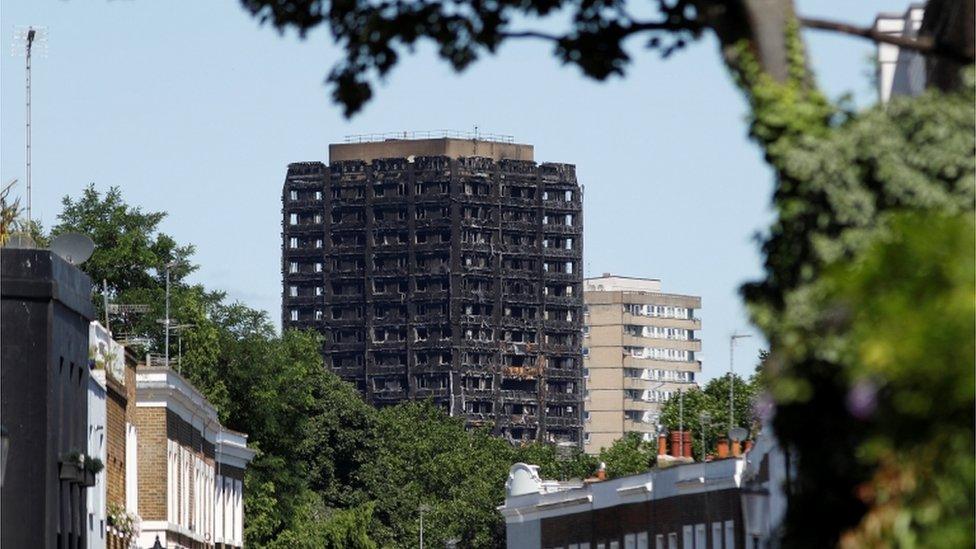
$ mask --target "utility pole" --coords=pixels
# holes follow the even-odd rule
[[[420,518],[420,522],[419,543],[420,549],[424,549],[424,525],[423,520],[424,512],[429,511],[430,507],[423,503],[419,508]]]
[[[730,337],[730,358],[729,381],[729,431],[735,427],[734,422],[734,348],[736,340],[752,337],[750,334],[737,334],[733,333]]]
[[[179,263],[174,261],[166,264],[165,267],[165,309],[164,328],[165,334],[164,351],[166,368],[169,368],[170,364],[169,343],[170,345],[170,326],[171,322],[170,313],[170,269]]]

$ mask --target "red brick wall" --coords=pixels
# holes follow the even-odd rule
[[[138,431],[138,465],[139,515],[145,520],[166,520],[167,488],[166,480],[167,470],[167,435],[166,409],[159,407],[143,407],[135,409],[135,421]]]
[[[106,421],[106,461],[105,465],[107,502],[125,505],[126,432],[125,426],[126,420],[126,406],[127,402],[123,387],[107,376]]]

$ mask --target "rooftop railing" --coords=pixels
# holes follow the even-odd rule
[[[415,131],[357,134],[344,136],[344,143],[348,144],[378,142],[390,140],[442,139],[440,138],[466,139],[514,144],[516,139],[512,135],[488,133],[477,130],[473,131],[465,131],[442,129],[444,130]]]

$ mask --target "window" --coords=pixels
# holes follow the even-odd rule
[[[289,273],[297,273],[299,268],[297,262],[291,261],[293,262],[289,262]]]
[[[320,262],[316,262],[314,268],[315,272],[322,272],[322,263]]]
[[[589,351],[588,347],[583,347],[582,350],[582,355],[585,357],[589,355]]]
[[[315,248],[320,249],[323,247],[323,240],[321,239],[316,239],[315,244]]]
[[[292,297],[297,297],[298,295],[298,287],[294,285],[290,285],[292,286],[289,286],[289,296]]]
[[[298,321],[299,319],[299,313],[297,309],[292,309],[290,312],[290,317],[291,321]]]
[[[712,549],[722,549],[722,522],[713,522],[711,525]]]
[[[316,201],[317,200],[321,200],[322,198],[322,192],[320,191],[315,191],[314,196]]]
[[[693,528],[691,525],[684,525],[682,528],[682,549],[694,549]]]
[[[626,534],[624,537],[624,549],[636,549],[636,534]]]
[[[298,248],[299,244],[298,243],[298,238],[296,237],[291,237],[289,240],[289,248],[294,249]]]
[[[298,214],[296,213],[291,213],[289,216],[289,224],[292,225],[297,225],[298,223]]]
[[[323,288],[320,286],[316,286],[315,289],[315,296],[319,296],[323,295]]]
[[[678,549],[677,534],[673,532],[668,534],[668,549]]]
[[[289,199],[293,201],[297,201],[298,199],[298,194],[297,190],[291,190],[289,194]]]
[[[637,549],[648,549],[648,532],[642,532],[637,534]]]
[[[585,433],[584,434],[584,442],[588,444],[589,442],[590,444],[591,437],[591,433],[587,432]]]
[[[590,411],[584,411],[584,421],[590,421],[591,417],[590,416]]]
[[[694,532],[695,546],[696,549],[705,549],[707,544],[706,539],[706,526],[703,522],[702,524],[696,524],[694,528]]]
[[[664,542],[664,536],[661,534],[659,534],[655,536],[655,549],[665,549]]]
[[[735,547],[735,526],[734,521],[724,521],[724,541],[725,547]]]

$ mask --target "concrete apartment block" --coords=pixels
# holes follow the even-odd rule
[[[662,293],[659,280],[607,275],[584,280],[584,298],[586,305],[584,317],[584,363],[586,379],[586,398],[584,404],[584,450],[594,454],[629,432],[639,433],[647,440],[652,440],[658,429],[658,417],[664,402],[679,391],[695,386],[697,376],[701,371],[701,363],[695,356],[701,349],[701,342],[695,333],[701,329],[701,322],[694,314],[701,306],[700,297]]]

